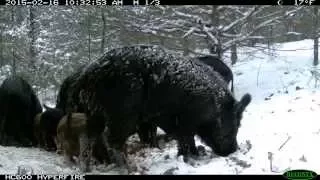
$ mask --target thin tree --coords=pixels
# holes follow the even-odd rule
[[[104,53],[105,41],[106,24],[106,20],[104,12],[104,9],[102,8],[100,9],[101,11],[102,27],[102,31],[101,44],[101,48],[100,50],[101,54]]]
[[[37,56],[36,45],[37,36],[36,27],[36,18],[35,9],[34,7],[30,7],[29,10],[29,27],[30,27],[28,36],[30,40],[29,53],[29,65],[31,76],[29,77],[35,77],[36,69],[36,60]]]
[[[314,7],[313,8],[313,31],[314,47],[314,59],[313,64],[314,66],[318,65],[319,61],[318,60],[318,44],[319,42],[318,37],[319,39],[318,32],[318,17],[319,19],[318,11],[318,7],[316,6]]]

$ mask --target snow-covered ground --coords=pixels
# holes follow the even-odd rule
[[[313,56],[312,52],[313,42],[310,40],[281,44],[275,58],[257,52],[253,58],[247,58],[243,52],[249,49],[240,51],[239,57],[240,61],[232,68],[235,75],[235,92],[238,99],[246,92],[252,93],[253,99],[243,116],[242,124],[238,136],[238,141],[241,149],[228,157],[206,156],[192,165],[184,163],[181,157],[176,157],[177,150],[175,141],[164,144],[162,149],[145,148],[136,152],[134,156],[130,156],[130,160],[137,163],[139,172],[143,174],[162,174],[166,173],[181,174],[280,174],[289,169],[308,169],[320,173],[320,167],[318,162],[320,145],[320,91],[314,87],[315,79],[310,80]],[[16,173],[19,165],[31,166],[35,173],[58,174],[79,174],[78,167],[68,165],[61,156],[35,148],[26,148],[4,147],[0,146],[0,174]],[[108,166],[101,165],[93,167],[93,173],[118,174],[118,169]],[[200,140],[196,136],[197,144],[201,144]],[[132,142],[133,146],[138,142]]]

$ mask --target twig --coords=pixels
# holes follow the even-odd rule
[[[285,144],[291,139],[291,136],[288,136],[288,137],[284,143],[282,143],[282,144],[279,148],[278,150],[280,151]]]

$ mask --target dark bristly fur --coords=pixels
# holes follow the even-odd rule
[[[0,88],[0,144],[9,146],[13,145],[18,146],[25,146],[36,145],[36,140],[34,136],[33,130],[34,124],[34,119],[37,114],[42,112],[42,108],[38,99],[34,91],[27,81],[21,77],[17,76],[11,76],[4,80],[4,81]]]

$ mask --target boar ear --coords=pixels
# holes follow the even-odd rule
[[[247,93],[248,94],[245,94],[237,104],[237,113],[242,113],[251,101],[252,99],[251,95]]]

